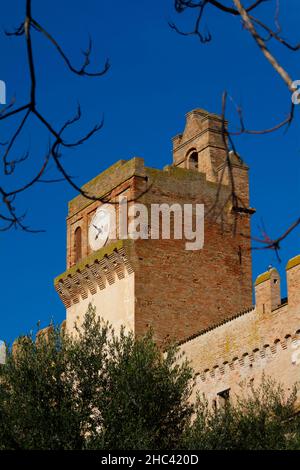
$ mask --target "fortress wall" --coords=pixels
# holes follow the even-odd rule
[[[263,376],[270,377],[278,383],[282,384],[287,395],[292,392],[295,384],[300,385],[300,334],[296,333],[291,336],[276,341],[271,344],[255,350],[251,354],[245,353],[240,357],[236,357],[231,361],[201,373],[197,377],[196,388],[200,393],[204,393],[210,404],[217,398],[219,393],[230,388],[230,398],[234,401],[237,396],[246,395],[250,390],[252,386],[255,388],[260,384]]]
[[[262,373],[272,376],[277,381],[283,383],[286,390],[290,389],[296,381],[300,380],[300,302],[295,302],[300,290],[300,256],[289,261],[287,266],[288,288],[288,301],[278,306],[278,291],[280,287],[279,276],[276,270],[272,269],[258,277],[255,286],[257,303],[255,307],[234,317],[229,321],[217,326],[209,331],[200,333],[181,345],[182,349],[191,363],[195,371],[199,374],[197,382],[199,390],[208,394],[211,398],[223,390],[230,388],[235,394],[238,390],[240,383],[244,381],[248,385],[253,382],[257,383],[261,378]]]

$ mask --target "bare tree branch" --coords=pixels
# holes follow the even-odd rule
[[[2,186],[0,189],[0,198],[2,202],[0,205],[0,219],[4,224],[0,229],[1,231],[8,230],[13,227],[28,231],[34,231],[28,228],[23,222],[25,214],[18,216],[14,204],[16,196],[32,187],[35,183],[50,183],[62,181],[62,178],[42,179],[49,162],[52,159],[58,171],[63,175],[63,179],[69,183],[75,189],[85,196],[93,200],[100,199],[87,194],[78,187],[64,168],[61,162],[61,155],[59,152],[59,147],[72,148],[78,146],[84,143],[101,129],[103,125],[103,119],[83,136],[73,142],[65,141],[63,135],[65,130],[76,122],[80,120],[81,116],[81,110],[79,105],[75,116],[64,123],[60,130],[56,130],[44,114],[39,111],[36,101],[36,74],[33,45],[32,34],[33,30],[42,35],[55,46],[56,50],[62,58],[70,71],[80,76],[97,77],[104,75],[110,69],[108,60],[101,71],[93,72],[86,70],[90,64],[90,59],[92,48],[92,42],[89,38],[89,44],[87,49],[84,53],[84,61],[82,66],[78,70],[73,66],[61,47],[48,31],[47,31],[32,17],[32,4],[31,0],[25,0],[26,10],[24,22],[13,32],[5,32],[9,36],[24,37],[26,42],[27,60],[29,70],[30,82],[30,98],[28,103],[13,110],[15,99],[0,111],[0,121],[11,118],[25,111],[24,115],[14,132],[8,143],[4,144],[6,148],[2,157],[4,171],[4,175],[12,175],[17,165],[22,163],[29,156],[28,151],[24,156],[16,158],[9,158],[16,142],[27,122],[31,116],[35,116],[40,124],[47,129],[47,130],[54,139],[54,143],[49,149],[42,165],[32,180],[12,190],[6,191]],[[6,208],[7,214],[2,211]]]
[[[292,94],[295,90],[292,78],[288,72],[270,50],[266,43],[273,40],[291,51],[296,52],[300,50],[300,43],[293,44],[285,39],[282,35],[282,30],[279,20],[279,14],[280,0],[275,0],[274,28],[269,26],[254,14],[263,3],[271,2],[270,0],[262,0],[254,1],[250,6],[245,7],[241,0],[232,0],[235,7],[230,7],[217,0],[200,0],[196,1],[188,0],[175,0],[174,5],[177,13],[183,13],[186,9],[198,10],[193,29],[190,33],[182,32],[174,23],[169,23],[170,27],[180,34],[185,35],[194,35],[199,37],[202,43],[207,42],[200,31],[205,11],[210,6],[227,14],[241,19],[244,27],[251,35],[265,58],[280,77],[285,85]],[[222,100],[222,120],[223,124],[222,132],[224,144],[227,150],[226,163],[225,167],[228,171],[231,190],[231,198],[233,210],[240,212],[244,210],[242,202],[237,200],[237,196],[235,190],[234,180],[231,167],[228,142],[236,154],[232,137],[244,134],[257,135],[262,135],[272,133],[284,128],[288,130],[294,119],[295,113],[295,106],[291,99],[290,110],[286,116],[275,125],[261,129],[250,129],[246,127],[242,108],[235,104],[234,100],[225,91]],[[300,218],[298,218],[284,233],[275,239],[270,238],[267,234],[265,230],[262,230],[262,238],[253,240],[261,243],[263,248],[274,249],[277,255],[281,243],[294,229],[300,225]],[[225,125],[225,115],[228,97],[234,105],[239,121],[239,128],[235,131],[229,131]],[[268,36],[264,37],[260,34],[257,28]],[[218,191],[216,203],[214,206],[218,203],[219,197],[219,191]],[[223,177],[224,172],[221,176],[221,182]],[[213,37],[210,35],[209,40]]]
[[[280,64],[273,54],[271,54],[264,41],[258,33],[251,20],[246,10],[243,6],[240,0],[233,0],[233,1],[237,8],[243,20],[246,27],[249,31],[258,46],[266,58],[285,83],[291,92],[294,92],[293,84],[292,86],[293,81],[289,75],[286,71]]]

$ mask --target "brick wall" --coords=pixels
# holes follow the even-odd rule
[[[287,392],[292,390],[294,384],[300,380],[300,303],[295,303],[294,300],[300,289],[300,257],[296,257],[287,264],[287,277],[294,280],[288,284],[288,302],[275,307],[273,299],[280,295],[279,282],[275,283],[272,281],[279,278],[277,271],[271,270],[258,277],[256,283],[256,289],[257,304],[250,310],[237,315],[230,320],[203,333],[182,344],[181,347],[199,375],[197,380],[198,390],[205,393],[211,401],[223,390],[230,388],[233,394],[241,392],[240,387],[242,383],[248,387],[251,383],[257,385],[264,374],[271,377],[283,385]],[[262,300],[264,305],[262,309]]]
[[[204,246],[202,250],[188,252],[185,248],[185,240],[138,240],[131,244],[129,256],[135,273],[135,314],[134,329],[137,334],[143,334],[148,327],[152,327],[159,343],[168,338],[182,340],[204,328],[226,318],[238,309],[245,308],[252,304],[251,269],[251,256],[249,239],[238,234],[250,235],[250,214],[232,214],[230,181],[224,167],[226,154],[222,133],[222,122],[219,116],[198,109],[188,113],[185,129],[182,135],[174,139],[174,164],[159,170],[145,167],[143,159],[137,158],[127,161],[121,160],[85,185],[83,189],[90,194],[114,202],[119,194],[125,194],[131,200],[143,203],[150,208],[151,204],[205,204]],[[82,227],[82,253],[84,259],[92,253],[88,243],[88,226],[100,202],[89,200],[80,195],[69,203],[69,211],[67,221],[67,270],[75,264],[74,234],[77,227]],[[248,169],[240,159],[232,155],[236,190],[245,207],[249,206]],[[198,153],[198,171],[188,169],[187,156],[194,147]]]
[[[232,232],[233,217],[228,206],[222,213],[223,223],[207,210],[215,203],[218,184],[209,183],[197,171],[191,176],[191,171],[171,168],[166,173],[149,174],[149,180],[153,179],[153,186],[142,200],[161,203],[166,202],[170,204],[175,201],[183,204],[189,202],[204,203],[206,212],[203,249],[198,251],[186,251],[183,240],[139,240],[134,243],[136,282],[136,304],[135,329],[138,334],[142,334],[148,326],[152,327],[159,342],[167,338],[182,339],[227,317],[237,310],[252,305],[251,258],[248,239],[239,235],[238,233],[250,233],[249,215],[240,215],[237,220],[237,235]],[[220,204],[217,205],[215,213],[219,210],[228,194],[228,188],[224,187],[220,195]]]

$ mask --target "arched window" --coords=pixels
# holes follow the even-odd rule
[[[195,150],[193,150],[189,153],[187,161],[188,165],[188,169],[194,170],[198,170],[198,152]]]
[[[81,227],[77,227],[75,231],[74,238],[74,245],[75,259],[75,263],[77,263],[82,257],[82,234]]]

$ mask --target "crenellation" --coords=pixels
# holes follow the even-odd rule
[[[265,359],[273,359],[276,354],[280,354],[281,351],[290,350],[292,349],[292,341],[288,341],[284,337],[282,340],[276,339],[272,345],[267,344],[263,345],[261,349],[257,348],[252,352],[244,352],[240,357],[234,356],[230,362],[226,361],[222,363],[222,359],[220,359],[220,363],[214,365],[211,369],[205,368],[207,369],[197,372],[203,382],[213,378],[217,380],[220,375],[229,375],[233,371],[240,371],[261,363]],[[295,332],[295,342],[300,340],[300,333]]]

